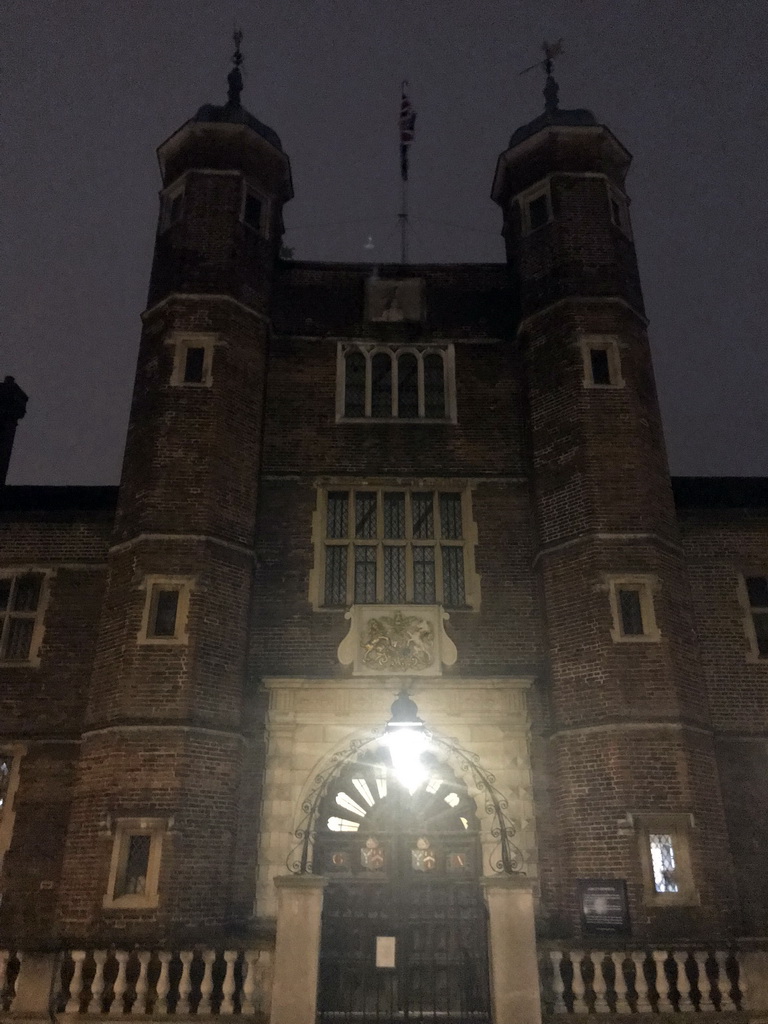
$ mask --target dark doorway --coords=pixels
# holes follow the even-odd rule
[[[409,787],[396,779],[384,746],[345,768],[332,782],[320,806],[313,870],[327,876],[322,923],[318,1009],[319,1021],[379,1022],[404,1021],[489,1022],[489,1002],[486,910],[480,885],[479,834],[475,803],[445,764],[424,758],[425,777]]]

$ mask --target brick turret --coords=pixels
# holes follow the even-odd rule
[[[0,486],[5,483],[11,457],[18,422],[25,414],[28,397],[11,376],[6,376],[0,384]]]
[[[253,863],[239,861],[238,828],[255,819],[259,794],[243,782],[259,753],[246,725],[246,664],[272,276],[282,235],[282,204],[291,197],[290,167],[276,134],[239,106],[239,80],[230,78],[230,101],[224,106],[205,105],[158,149],[163,182],[158,233],[140,347],[107,586],[69,834],[59,918],[65,936],[160,940],[171,935],[220,935],[243,925],[252,908]]]
[[[551,103],[544,115],[515,132],[499,161],[492,195],[502,208],[509,264],[521,307],[519,340],[526,376],[533,497],[538,534],[537,562],[549,636],[550,780],[559,836],[556,850],[547,844],[544,824],[542,850],[544,910],[565,916],[565,927],[579,927],[579,881],[608,878],[626,880],[635,935],[689,935],[726,926],[732,902],[727,843],[707,704],[704,698],[686,576],[677,529],[624,183],[631,157],[614,135],[587,110],[561,110]],[[669,838],[675,861],[666,881],[654,881],[649,835],[658,835],[656,855]]]

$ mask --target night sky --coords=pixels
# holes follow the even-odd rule
[[[397,259],[399,80],[408,77],[418,118],[411,154],[412,261],[502,261],[501,215],[488,197],[496,161],[514,128],[541,113],[543,77],[517,72],[538,59],[541,40],[564,38],[565,55],[558,62],[561,106],[588,106],[635,155],[628,186],[672,471],[677,474],[768,475],[768,205],[766,201],[768,117],[768,5],[762,0],[260,0],[3,0],[0,21],[4,52],[0,120],[3,136],[0,236],[0,376],[12,373],[31,398],[19,430],[8,483],[117,483],[156,224],[159,178],[154,149],[205,102],[224,103],[234,18],[244,29],[245,106],[279,133],[292,163],[296,199],[286,208],[287,242],[300,260],[369,260],[365,239],[372,234],[380,260]]]

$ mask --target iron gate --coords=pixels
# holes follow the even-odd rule
[[[472,1022],[483,1024],[490,1021],[488,978],[486,909],[477,882],[420,879],[412,884],[330,880],[325,892],[322,929],[318,1011],[318,1020],[359,1022],[420,1021]]]
[[[420,1021],[485,1024],[490,1021],[486,909],[480,884],[479,835],[475,804],[462,783],[443,764],[425,759],[425,777],[408,789],[393,774],[381,751],[372,751],[370,762],[359,760],[344,767],[330,783],[321,802],[312,869],[328,878],[323,905],[317,1018],[322,1022],[345,1021],[356,1024],[371,1022]]]

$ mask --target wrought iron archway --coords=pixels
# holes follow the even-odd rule
[[[479,796],[474,800],[482,822],[483,811],[491,826],[487,831],[496,842],[488,857],[488,867],[493,874],[521,874],[524,862],[522,853],[512,840],[519,828],[509,815],[509,801],[496,784],[496,776],[482,766],[479,755],[432,731],[426,730],[425,735],[432,751],[467,780],[471,780],[472,787]],[[287,858],[288,871],[295,874],[313,874],[313,854],[317,837],[318,815],[323,801],[332,782],[344,769],[358,761],[366,751],[382,743],[385,730],[381,728],[354,739],[345,747],[334,752],[309,783],[307,795],[302,799],[300,810],[301,817],[293,834],[296,842]]]

